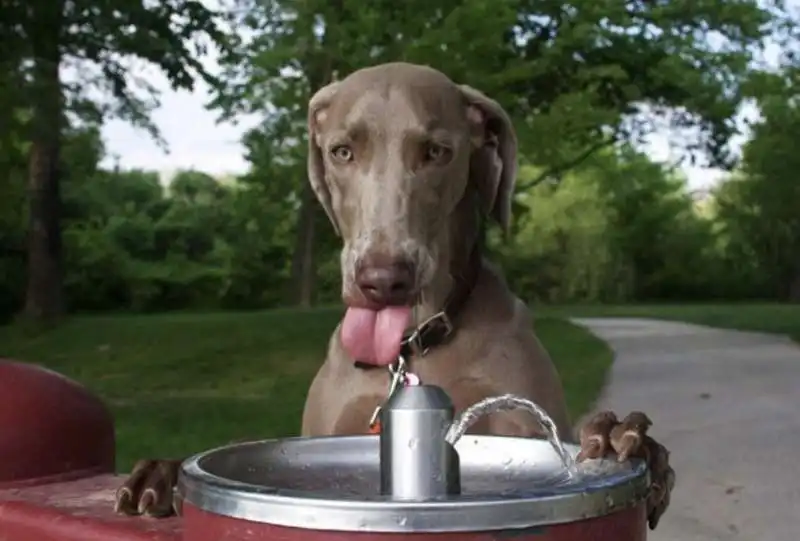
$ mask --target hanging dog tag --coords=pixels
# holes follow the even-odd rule
[[[391,378],[389,389],[385,400],[376,407],[370,419],[369,428],[369,433],[380,433],[380,413],[385,403],[390,399],[400,386],[413,385],[420,385],[420,379],[414,374],[406,371],[406,361],[401,355],[395,363],[389,367]]]

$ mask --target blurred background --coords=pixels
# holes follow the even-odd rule
[[[769,318],[726,307],[735,302],[788,307],[800,300],[800,71],[797,1],[715,0],[405,0],[239,0],[224,3],[189,0],[5,0],[0,8],[0,315],[0,354],[48,364],[98,388],[127,420],[128,452],[146,452],[148,443],[135,426],[162,422],[165,429],[150,439],[163,448],[167,430],[206,408],[206,418],[235,419],[242,400],[262,400],[262,413],[288,406],[291,414],[273,432],[294,430],[308,380],[320,362],[339,309],[308,309],[339,303],[338,242],[306,181],[305,107],[314,90],[361,67],[397,59],[431,65],[497,99],[513,118],[519,135],[521,164],[512,231],[506,240],[489,224],[484,233],[488,253],[502,265],[516,294],[555,317],[549,348],[570,332],[557,318],[572,306],[630,307],[715,303],[717,312],[763,325]],[[275,368],[285,360],[307,357],[307,368]],[[275,375],[268,384],[252,380],[256,371]],[[573,404],[575,413],[588,406],[588,397]],[[179,433],[175,449],[192,445]],[[770,319],[786,326],[788,311]],[[194,382],[185,372],[186,365],[202,379]],[[213,437],[228,437],[229,425]]]

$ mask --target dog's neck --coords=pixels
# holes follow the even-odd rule
[[[414,307],[414,323],[418,324],[444,310],[454,319],[453,324],[457,326],[458,315],[463,308],[475,285],[482,266],[482,257],[479,239],[480,229],[480,216],[478,208],[477,195],[473,189],[469,188],[450,216],[445,241],[449,263],[434,280],[429,293],[421,297],[421,302]]]

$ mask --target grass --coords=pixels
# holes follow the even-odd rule
[[[800,305],[764,303],[760,304],[729,303],[725,304],[624,305],[616,306],[578,306],[548,307],[536,312],[549,317],[641,317],[688,322],[721,328],[764,332],[785,335],[800,343]]]
[[[116,418],[119,470],[128,470],[136,458],[184,456],[237,439],[296,435],[307,388],[323,358],[329,335],[341,314],[341,308],[300,311],[287,309],[252,313],[174,314],[135,316],[78,317],[47,333],[32,336],[19,327],[0,328],[0,357],[37,362],[77,380],[99,394],[110,406]],[[570,412],[574,419],[589,408],[599,392],[613,356],[607,346],[584,330],[559,319],[544,317],[537,322],[537,332],[558,366],[565,387]]]

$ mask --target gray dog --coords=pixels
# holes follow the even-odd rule
[[[309,144],[308,171],[311,185],[345,246],[341,252],[342,296],[348,310],[329,341],[327,356],[309,390],[302,422],[303,436],[362,434],[370,430],[376,408],[387,398],[388,370],[402,357],[414,378],[443,387],[459,410],[485,397],[511,393],[533,400],[549,412],[562,434],[571,434],[561,382],[549,356],[536,337],[528,308],[510,292],[501,275],[481,257],[478,239],[481,217],[488,216],[507,229],[517,169],[517,144],[514,126],[500,105],[475,89],[455,84],[442,73],[426,67],[402,63],[391,63],[363,69],[318,91],[310,101],[308,114]],[[620,422],[612,412],[600,412],[580,430],[581,460],[615,452],[623,459],[638,455],[649,461],[653,485],[647,508],[650,527],[654,529],[668,505],[675,478],[666,449],[647,435],[650,419],[636,411]],[[174,506],[172,495],[177,462],[142,460],[118,493],[117,508],[126,513],[167,514]],[[472,427],[475,433],[529,437],[541,436],[541,428],[528,413],[513,411],[491,414]]]

